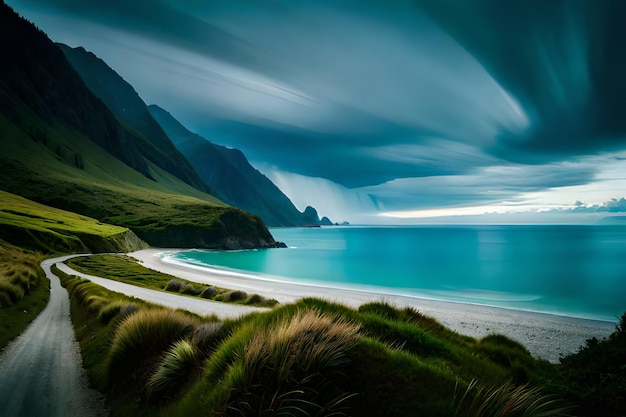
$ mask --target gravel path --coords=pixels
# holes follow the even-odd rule
[[[79,272],[62,263],[57,263],[57,267],[62,271],[71,275],[76,275],[89,280],[110,290],[141,299],[152,303],[161,305],[175,309],[182,309],[202,315],[210,315],[214,314],[221,318],[235,318],[251,312],[260,311],[267,311],[267,309],[240,305],[217,302],[195,298],[187,297],[175,294],[140,287]]]
[[[60,284],[59,279],[49,271],[51,265],[69,257],[45,260],[41,265],[51,282],[51,293],[48,305],[20,336],[7,346],[0,357],[0,414],[4,417],[63,417],[68,416],[97,417],[109,415],[104,405],[104,398],[97,392],[89,388],[71,323],[69,298],[67,292]]]

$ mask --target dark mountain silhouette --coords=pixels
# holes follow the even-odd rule
[[[0,189],[55,207],[89,216],[105,222],[130,228],[142,239],[155,246],[217,248],[247,248],[276,246],[275,241],[259,217],[228,206],[214,197],[193,187],[206,188],[188,164],[179,166],[176,159],[160,158],[165,154],[128,122],[119,118],[89,89],[58,47],[41,31],[15,13],[11,8],[0,2],[0,150]]]
[[[145,103],[140,97],[134,88],[97,56],[81,47],[73,48],[63,44],[57,44],[71,64],[91,91],[106,104],[109,109],[119,118],[125,121],[137,131],[147,141],[140,141],[140,150],[144,156],[175,176],[198,189],[209,192],[209,188],[198,176],[186,159],[176,148],[159,125],[150,114]]]
[[[189,131],[168,112],[156,105],[150,105],[148,109],[170,138],[174,144],[186,157],[202,178],[215,192],[222,200],[232,205],[259,216],[270,226],[299,226],[311,224],[319,224],[319,217],[312,223],[312,219],[297,210],[291,201],[274,183],[252,166],[241,151],[212,143],[206,139]]]

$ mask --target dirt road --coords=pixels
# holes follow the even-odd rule
[[[140,287],[75,271],[66,265],[58,262],[57,267],[62,271],[71,275],[76,275],[89,280],[110,290],[114,291],[138,298],[152,303],[161,305],[175,309],[182,309],[202,315],[209,315],[216,314],[220,319],[238,317],[256,311],[267,311],[267,309],[234,304],[223,303],[182,296],[174,293],[169,293]]]
[[[63,417],[67,416],[98,417],[107,415],[102,396],[88,388],[87,380],[70,320],[70,309],[67,291],[61,286],[58,278],[51,273],[50,266],[69,257],[44,260],[42,267],[51,282],[51,293],[48,305],[23,333],[7,347],[0,357],[0,414],[4,417]]]

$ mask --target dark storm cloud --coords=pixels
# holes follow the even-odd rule
[[[85,46],[106,60],[149,101],[157,102],[191,128],[214,142],[241,149],[254,162],[263,162],[285,172],[327,179],[348,187],[361,187],[391,209],[441,205],[474,204],[513,198],[520,193],[593,182],[597,167],[574,163],[586,155],[623,149],[626,135],[626,52],[622,44],[626,36],[626,3],[618,0],[530,0],[308,1],[189,1],[8,0],[19,12],[34,19],[55,40]]]
[[[626,94],[626,80],[622,75],[626,70],[626,54],[622,44],[626,34],[623,18],[626,14],[626,3],[622,1],[556,0],[552,1],[522,0],[501,1],[489,0],[463,2],[445,0],[422,2],[422,6],[483,64],[500,84],[516,97],[532,121],[532,128],[523,134],[502,131],[490,150],[499,157],[526,162],[544,162],[562,157],[624,146],[626,103],[623,98]]]

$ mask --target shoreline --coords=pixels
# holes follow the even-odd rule
[[[315,297],[357,308],[364,303],[375,301],[384,301],[399,307],[412,306],[422,313],[436,319],[444,325],[461,334],[479,338],[495,333],[503,334],[523,344],[533,356],[554,362],[558,362],[559,357],[574,353],[591,337],[604,338],[614,331],[617,320],[613,322],[548,313],[522,310],[456,301],[450,301],[395,294],[376,292],[372,289],[330,288],[310,283],[300,283],[223,269],[209,268],[182,262],[162,260],[162,254],[178,252],[176,249],[147,249],[127,254],[143,263],[146,267],[191,281],[219,286],[254,293],[277,300],[281,303],[292,303],[304,297]]]

